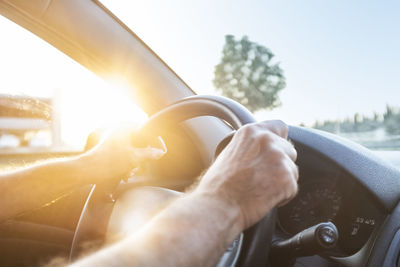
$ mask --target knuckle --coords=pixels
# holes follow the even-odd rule
[[[284,176],[282,176],[282,181],[284,185],[284,186],[286,189],[290,189],[293,185],[293,181],[294,181],[291,174],[287,171],[284,171]]]
[[[288,125],[282,121],[280,120],[273,120],[275,121],[271,121],[270,129],[274,132],[280,136],[284,138],[287,138],[288,133],[289,129]]]
[[[270,144],[274,143],[274,138],[273,133],[272,133],[268,131],[264,131],[259,134],[259,138],[258,138],[260,142],[266,145],[270,145]]]
[[[288,179],[285,182],[284,194],[286,199],[291,199],[297,194],[298,188],[297,182],[292,178]]]
[[[298,181],[300,173],[299,175],[299,167],[296,165],[295,164],[294,171],[294,176],[296,180],[297,181]]]
[[[290,167],[289,167],[287,162],[284,160],[283,160],[279,162],[279,169],[280,175],[286,179],[288,179],[291,175],[290,171],[291,173]]]
[[[282,121],[281,120],[277,120],[276,123],[276,127],[280,129],[283,133],[287,133],[289,129],[288,125]]]
[[[274,121],[277,127],[283,130],[287,130],[286,131],[288,130],[288,125],[284,122],[281,120],[276,120]]]
[[[297,151],[293,145],[291,145],[291,152],[294,158],[294,160],[296,160],[298,155],[297,152]]]
[[[288,199],[290,200],[294,198],[297,194],[297,186],[296,189],[292,190],[288,195]]]
[[[280,167],[285,167],[283,166],[287,163],[284,162],[285,155],[284,152],[279,146],[272,144],[270,146],[269,144],[268,150],[267,152],[272,159],[279,164]]]
[[[281,178],[282,182],[283,183],[285,187],[289,187],[293,186],[293,184],[297,186],[297,174],[298,176],[297,170],[297,166],[291,166],[295,164],[291,161],[285,158],[284,160],[280,161],[279,165],[278,174]]]
[[[242,134],[247,135],[253,134],[255,132],[254,125],[252,124],[247,124],[243,126],[238,130],[238,133]]]
[[[273,120],[272,122],[275,126],[276,127],[282,129],[288,129],[288,127],[286,123],[285,123],[281,120]]]
[[[292,196],[293,196],[297,193],[298,187],[297,181],[296,181],[292,176],[290,180],[291,182],[289,188]]]

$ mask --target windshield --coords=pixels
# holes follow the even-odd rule
[[[74,61],[64,54],[36,36],[0,15],[0,31],[5,37],[0,43],[0,72],[2,73],[0,81],[0,155],[39,153],[55,152],[59,153],[70,152],[78,152],[83,150],[88,136],[93,131],[110,127],[116,127],[122,123],[142,123],[148,116],[132,102],[127,89],[122,81],[118,81],[111,77],[106,81],[101,79]]]
[[[400,32],[399,1],[355,1],[349,2],[301,1],[288,3],[280,1],[163,1],[159,0],[129,1],[103,0],[102,2],[139,36],[199,94],[221,94],[235,98],[255,112],[258,119],[281,119],[292,125],[304,125],[344,136],[375,150],[400,150],[400,76],[398,72],[400,68]]]

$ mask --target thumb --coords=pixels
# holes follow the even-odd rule
[[[132,158],[136,163],[140,163],[147,160],[155,160],[159,159],[167,153],[167,149],[165,144],[162,138],[158,136],[157,140],[157,144],[153,146],[148,146],[144,148],[130,148],[131,152]]]

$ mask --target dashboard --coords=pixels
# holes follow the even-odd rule
[[[274,235],[284,238],[288,238],[303,230],[320,222],[332,221],[337,227],[339,232],[339,240],[335,249],[322,257],[318,256],[309,257],[307,264],[297,264],[306,257],[298,259],[295,266],[338,266],[336,262],[343,266],[394,266],[392,262],[400,263],[400,192],[400,172],[391,169],[373,157],[369,158],[368,153],[364,151],[359,152],[354,148],[338,143],[333,143],[334,139],[322,139],[322,134],[316,135],[303,129],[291,128],[290,137],[299,153],[297,162],[300,172],[299,191],[296,197],[286,205],[278,209],[277,227]],[[70,196],[23,218],[29,225],[31,230],[27,230],[26,224],[16,223],[0,228],[0,232],[7,240],[0,241],[2,265],[11,265],[18,261],[18,266],[32,266],[33,260],[63,254],[68,255],[76,224],[88,194],[84,188]],[[242,236],[239,236],[223,256],[218,266],[229,266],[234,265],[243,246]],[[181,165],[181,158],[174,158],[174,153],[178,154],[180,148],[177,144],[176,152],[171,148],[171,158],[164,158],[165,162],[150,171],[157,178],[161,173],[166,173],[164,166],[176,161]],[[181,140],[180,136],[167,138],[168,143],[181,144],[172,142],[176,139]],[[18,239],[18,243],[11,243],[9,238]],[[21,248],[25,251],[24,256],[20,254]],[[182,168],[182,174],[188,173]],[[42,224],[50,226],[44,229]],[[32,238],[35,242],[33,251]],[[195,162],[201,162],[196,157]],[[38,227],[42,230],[39,235]],[[22,247],[23,242],[27,243]]]
[[[278,210],[278,225],[277,230],[283,238],[288,238],[305,229],[322,222],[331,222],[335,224],[339,232],[339,238],[337,246],[333,251],[329,251],[329,256],[340,257],[348,257],[360,251],[385,219],[385,215],[384,210],[370,193],[350,174],[337,165],[315,151],[300,146],[296,148],[300,151],[297,163],[299,167],[300,174],[299,183],[299,191],[296,197],[290,202]]]

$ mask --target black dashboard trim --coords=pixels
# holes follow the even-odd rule
[[[384,261],[390,261],[394,255],[389,253],[390,247],[396,234],[400,229],[400,203],[389,217],[387,217],[384,223],[381,228],[374,246],[373,252],[368,262],[368,266],[383,266]]]
[[[317,130],[294,126],[290,126],[289,131],[289,138],[296,144],[301,144],[318,152],[340,166],[346,171],[357,179],[377,200],[388,214],[394,209],[400,200],[400,172],[393,166],[376,156],[369,150],[351,141],[329,133]]]

